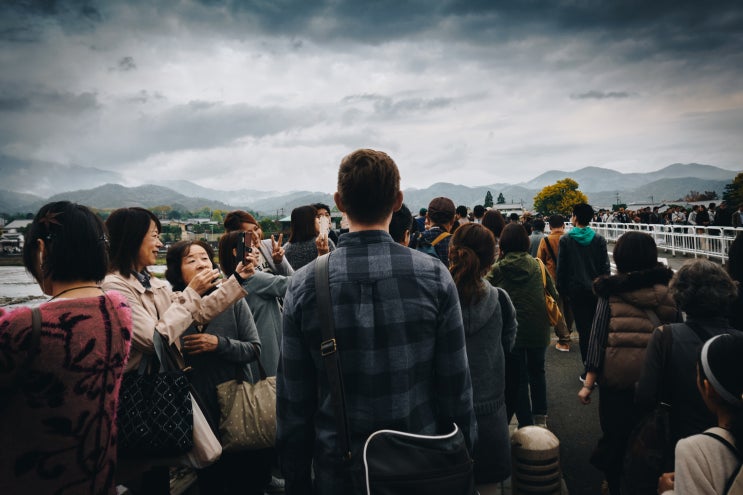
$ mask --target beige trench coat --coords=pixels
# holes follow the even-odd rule
[[[153,338],[155,328],[171,342],[179,345],[179,337],[192,323],[205,324],[247,294],[238,281],[232,276],[222,283],[220,288],[208,295],[201,297],[190,287],[181,292],[173,292],[167,283],[155,277],[150,280],[151,290],[147,291],[135,276],[124,277],[117,271],[106,276],[102,285],[105,290],[116,290],[125,296],[131,308],[133,333],[131,351],[125,371],[136,369],[140,362],[143,353],[154,353]]]

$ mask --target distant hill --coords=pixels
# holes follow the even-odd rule
[[[29,206],[43,202],[43,198],[39,197],[39,196],[0,189],[0,212],[8,213],[9,214],[22,213],[34,210],[35,209]]]
[[[36,195],[42,197],[48,197],[61,192],[93,188],[108,183],[125,183],[124,177],[118,173],[95,168],[38,161],[22,161],[6,155],[0,155],[0,186],[4,190]]]
[[[620,200],[624,203],[654,203],[659,204],[663,202],[668,203],[681,200],[692,190],[700,192],[716,191],[720,200],[725,187],[731,180],[710,180],[694,178],[679,178],[675,179],[665,179],[657,180],[628,191],[619,191]],[[590,202],[596,206],[608,207],[616,202],[617,190],[612,190],[589,193]]]
[[[234,190],[225,191],[202,187],[192,182],[184,180],[169,180],[157,182],[155,185],[162,186],[177,191],[186,196],[206,198],[234,205],[245,205],[253,203],[257,201],[286,195],[286,192],[268,191],[262,191],[246,189]]]
[[[261,191],[244,189],[228,191],[206,188],[188,181],[164,181],[154,185],[127,187],[114,182],[92,187],[80,188],[87,183],[74,174],[81,170],[98,178],[105,177],[108,172],[80,167],[54,168],[48,177],[44,171],[32,167],[36,172],[22,173],[17,164],[10,165],[6,157],[0,156],[0,213],[33,212],[48,201],[65,199],[103,209],[111,209],[126,206],[153,207],[163,205],[194,211],[206,207],[225,210],[241,208],[272,216],[288,216],[296,206],[319,202],[333,206],[332,194],[328,192],[295,191],[291,192]],[[458,205],[472,206],[483,203],[488,190],[496,203],[499,194],[503,194],[506,203],[522,204],[529,209],[537,192],[545,186],[567,177],[574,178],[594,206],[609,206],[617,201],[617,193],[622,203],[653,202],[658,203],[679,200],[691,191],[716,191],[721,198],[726,183],[730,183],[737,172],[700,164],[674,164],[654,172],[626,174],[597,167],[587,167],[573,172],[549,171],[527,182],[516,184],[496,184],[474,187],[445,183],[437,183],[423,189],[409,189],[404,191],[405,204],[414,212],[427,205],[432,198],[439,196],[449,197]],[[20,184],[23,176],[27,182],[37,175],[43,176],[45,182],[59,181],[52,196],[46,198],[22,193],[23,189],[9,188],[6,184]],[[73,182],[75,189],[57,193]],[[88,181],[98,180],[90,177]]]
[[[525,188],[538,190],[557,181],[568,177],[575,180],[579,183],[581,191],[586,192],[615,191],[630,191],[660,180],[669,179],[696,178],[706,180],[730,182],[735,176],[736,172],[709,165],[695,164],[683,164],[677,163],[666,167],[657,171],[645,173],[623,173],[619,171],[596,167],[586,167],[573,172],[553,171],[546,172],[528,182],[519,184]],[[694,188],[689,188],[682,196],[686,194]]]
[[[213,209],[231,209],[231,206],[221,202],[203,198],[193,198],[164,187],[151,185],[132,187],[127,187],[116,184],[108,184],[96,188],[67,192],[55,195],[43,202],[66,200],[101,209],[113,209],[121,207],[138,206],[148,208],[163,205],[179,205],[189,210],[196,210],[206,207]]]

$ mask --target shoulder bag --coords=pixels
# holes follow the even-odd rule
[[[257,363],[261,378],[254,384],[244,379],[244,372],[241,366],[237,365],[235,379],[217,385],[217,395],[220,411],[220,418],[219,427],[223,450],[229,452],[267,448],[275,446],[276,432],[276,376],[266,377],[266,371],[258,358]]]
[[[670,425],[672,372],[671,367],[672,339],[672,325],[663,325],[661,338],[662,358],[662,374],[656,407],[639,421],[632,431],[628,441],[624,459],[621,480],[622,493],[643,494],[657,494],[657,484],[659,476],[665,472],[673,470],[672,460],[674,447]]]
[[[0,412],[13,405],[14,396],[24,389],[25,384],[29,377],[29,370],[31,364],[40,352],[41,322],[41,316],[40,309],[36,307],[31,309],[32,315],[32,323],[30,335],[30,340],[27,352],[26,357],[18,367],[18,369],[7,387],[0,388]]]
[[[421,435],[392,430],[378,430],[367,437],[361,458],[357,460],[352,456],[343,387],[341,363],[339,356],[339,347],[335,334],[329,286],[328,255],[323,255],[317,259],[315,270],[315,288],[322,332],[321,353],[329,379],[331,398],[334,406],[340,447],[349,472],[359,492],[369,495],[387,495],[413,493],[425,493],[429,495],[470,495],[474,493],[473,462],[468,452],[462,432],[455,423],[451,432],[441,435]]]
[[[556,300],[548,293],[547,286],[546,269],[541,259],[535,258],[540,267],[544,289],[545,305],[550,325],[555,326],[563,317],[562,313]]]
[[[132,458],[173,457],[190,451],[193,447],[193,413],[191,397],[189,395],[189,382],[185,372],[171,367],[165,355],[166,340],[156,329],[153,335],[155,354],[142,357],[138,370],[125,373],[122,382],[117,415],[118,433],[118,451],[121,458]]]

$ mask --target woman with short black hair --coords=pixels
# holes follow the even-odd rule
[[[38,337],[34,338],[31,308],[0,309],[0,471],[0,493],[77,493],[116,494],[114,475],[117,467],[116,437],[117,427],[115,420],[120,386],[131,343],[131,312],[124,297],[115,291],[103,291],[100,285],[107,271],[107,232],[102,220],[87,207],[66,201],[45,204],[35,216],[25,236],[23,259],[25,268],[36,280],[44,293],[53,297],[38,307],[40,316]]]
[[[156,264],[158,252],[163,245],[159,238],[160,222],[154,214],[143,208],[133,207],[118,209],[111,213],[106,222],[110,236],[111,268],[102,285],[107,290],[116,290],[124,294],[132,311],[133,348],[126,368],[127,372],[136,370],[144,354],[154,354],[153,336],[156,330],[171,344],[178,342],[181,335],[192,323],[205,324],[246,294],[240,283],[254,272],[252,264],[239,263],[234,273],[228,275],[225,280],[220,280],[219,270],[214,269],[204,270],[195,275],[188,285],[181,291],[174,292],[166,282],[152,276],[147,267]],[[143,493],[169,493],[168,469],[154,468],[151,477],[141,481]],[[128,482],[129,474],[137,478],[146,467],[142,459],[129,460],[118,475],[120,480]],[[134,471],[127,474],[123,470]]]

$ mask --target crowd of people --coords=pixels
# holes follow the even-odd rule
[[[691,225],[701,227],[743,227],[743,204],[737,205],[737,209],[731,209],[728,205],[724,199],[719,205],[712,201],[708,205],[700,204],[695,204],[689,208],[678,205],[649,206],[635,210],[627,209],[621,207],[613,211],[602,209],[596,212],[595,220],[606,223],[635,223],[665,225]]]
[[[64,201],[42,206],[27,231],[23,263],[50,299],[37,308],[0,309],[0,493],[115,493],[118,485],[135,494],[169,494],[169,459],[117,455],[117,406],[124,376],[144,369],[161,336],[189,369],[190,385],[219,440],[217,385],[237,377],[254,383],[264,374],[276,378],[276,444],[271,448],[224,452],[218,460],[197,470],[199,493],[359,494],[363,472],[359,462],[366,438],[376,430],[390,429],[426,435],[445,433],[456,423],[473,458],[475,483],[482,494],[512,474],[508,423],[549,428],[545,354],[555,332],[557,351],[571,352],[573,327],[584,367],[577,399],[587,406],[596,392],[602,433],[590,461],[606,475],[608,494],[626,493],[628,442],[640,417],[670,393],[672,437],[677,447],[652,485],[659,493],[721,493],[739,465],[727,446],[743,447],[743,375],[737,362],[743,350],[743,302],[739,285],[743,277],[743,235],[733,241],[726,269],[704,259],[687,261],[676,273],[659,263],[654,237],[634,230],[621,235],[612,251],[617,273],[611,274],[606,240],[591,227],[593,221],[675,223],[676,210],[605,213],[584,203],[573,206],[569,220],[560,215],[530,219],[476,206],[471,210],[444,197],[433,198],[415,217],[403,202],[398,167],[386,153],[361,148],[342,159],[334,201],[347,223],[340,232],[333,229],[327,204],[295,207],[286,244],[282,234],[265,238],[257,219],[244,210],[229,212],[217,252],[205,241],[179,241],[167,249],[165,282],[150,271],[161,248],[159,219],[143,207],[115,209],[104,223],[87,207]],[[336,338],[329,352],[318,311],[316,259],[328,255],[328,281]],[[341,435],[332,388],[322,357],[330,352],[340,355],[346,423]],[[695,225],[737,225],[743,212],[728,215],[724,205],[693,210]],[[560,310],[555,320],[547,305],[552,298]],[[347,453],[339,447],[347,436]]]

